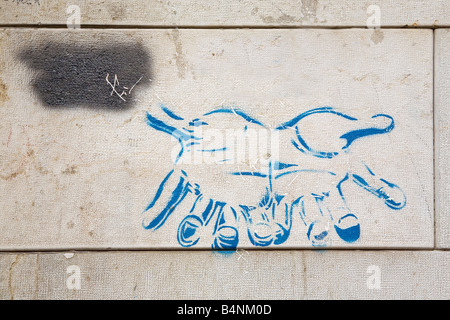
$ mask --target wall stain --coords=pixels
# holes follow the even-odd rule
[[[0,103],[1,103],[5,102],[9,100],[9,96],[7,94],[8,87],[7,86],[2,80],[0,77]]]
[[[170,35],[170,37],[174,43],[176,52],[175,53],[175,60],[178,71],[178,76],[183,79],[185,78],[187,68],[187,64],[184,55],[181,41],[179,37],[179,31],[180,30],[174,29]]]
[[[26,171],[22,168],[8,175],[0,175],[0,178],[3,180],[8,181],[12,179],[13,179],[19,175],[24,173]]]
[[[35,281],[34,296],[35,301],[39,292],[39,273],[41,268],[40,263],[40,254],[38,253],[36,254],[36,258],[35,265],[36,263],[35,274]]]
[[[316,14],[317,14],[317,10],[318,0],[302,0],[301,11],[303,20],[307,20],[317,22],[318,20]]]
[[[384,33],[380,30],[374,30],[371,36],[371,40],[374,44],[378,44],[382,42],[384,38]]]
[[[62,172],[63,174],[72,175],[77,173],[77,168],[74,164],[73,166],[68,167],[63,171]]]
[[[318,0],[301,0],[300,10],[301,16],[299,17],[294,16],[288,14],[279,8],[277,8],[282,14],[278,17],[268,16],[264,15],[260,15],[261,20],[265,23],[272,24],[287,24],[298,23],[303,21],[307,21],[316,22],[318,21],[316,14],[317,12]],[[258,8],[254,8],[250,14],[255,15],[259,12]]]
[[[135,42],[107,45],[100,44],[96,41],[88,42],[82,44],[49,42],[41,44],[32,44],[20,52],[19,59],[30,67],[34,72],[31,84],[40,101],[44,106],[53,108],[60,107],[87,107],[97,109],[121,110],[130,108],[134,102],[133,95],[139,88],[150,84],[152,76],[150,55],[143,46]]]
[[[110,3],[106,6],[107,10],[110,15],[112,20],[115,21],[121,21],[126,20],[126,7],[125,3],[121,2],[114,2]]]
[[[14,268],[20,260],[22,258],[23,254],[19,254],[17,255],[16,255],[15,259],[12,263],[9,268],[8,277],[8,286],[11,300],[15,300],[15,296],[14,289],[12,283],[12,276]]]
[[[265,16],[261,15],[260,17],[263,22],[266,23],[270,24],[277,23],[291,23],[298,22],[296,18],[296,17],[283,13],[282,15],[276,18],[275,18],[271,16]]]
[[[4,0],[4,2],[8,2],[17,4],[17,5],[21,4],[32,5],[36,5],[40,6],[40,0]]]

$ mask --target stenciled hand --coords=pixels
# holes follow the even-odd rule
[[[212,249],[235,249],[238,245],[240,236],[246,233],[251,243],[256,246],[266,246],[284,243],[290,236],[293,215],[299,215],[305,226],[305,232],[313,246],[326,246],[329,242],[331,224],[342,241],[351,242],[358,240],[361,231],[357,215],[348,208],[343,189],[344,184],[352,182],[379,198],[391,209],[402,209],[406,203],[406,197],[399,187],[385,179],[377,177],[366,164],[351,155],[350,145],[359,138],[388,133],[395,127],[391,116],[379,114],[364,122],[329,107],[313,109],[303,113],[274,129],[270,129],[238,108],[218,108],[188,123],[165,107],[161,106],[169,121],[163,121],[147,113],[147,123],[153,128],[169,134],[179,142],[180,149],[174,154],[174,167],[161,183],[153,199],[144,212],[143,227],[157,231],[184,202],[190,207],[178,227],[178,243],[184,247],[195,246],[206,229],[210,230]],[[244,219],[247,229],[244,233],[238,228],[240,219]]]

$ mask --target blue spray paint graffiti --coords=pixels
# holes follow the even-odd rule
[[[232,250],[237,248],[241,237],[246,235],[253,246],[264,247],[281,244],[287,241],[291,233],[293,216],[298,215],[305,226],[305,234],[314,247],[323,247],[329,243],[330,233],[327,223],[331,222],[338,237],[349,244],[360,239],[361,229],[357,216],[348,206],[342,185],[352,182],[383,201],[390,209],[397,210],[402,209],[406,204],[406,196],[399,186],[383,178],[378,178],[364,162],[360,171],[347,170],[342,177],[332,170],[302,167],[302,162],[295,159],[283,161],[272,156],[268,158],[267,165],[260,170],[230,170],[227,175],[258,179],[258,184],[265,187],[256,203],[230,203],[204,195],[200,185],[190,180],[189,174],[177,166],[184,156],[191,153],[220,155],[215,164],[225,164],[233,161],[227,152],[231,148],[227,145],[219,144],[212,146],[204,143],[205,133],[201,129],[209,127],[216,117],[222,115],[232,115],[243,121],[243,134],[249,134],[250,126],[268,129],[265,125],[239,108],[224,107],[208,112],[201,117],[188,122],[162,104],[161,108],[174,124],[162,121],[149,113],[146,116],[147,124],[154,129],[169,134],[179,142],[180,150],[174,159],[174,169],[170,171],[161,183],[149,205],[144,210],[143,228],[151,230],[159,230],[182,203],[189,198],[193,203],[189,211],[178,226],[177,239],[182,248],[196,246],[202,236],[201,230],[207,226],[214,226],[210,234],[211,247],[215,249]],[[309,110],[278,126],[271,131],[292,133],[289,143],[293,150],[307,157],[321,159],[316,161],[329,161],[349,152],[350,146],[356,141],[366,137],[390,133],[394,128],[394,118],[385,114],[375,114],[371,119],[383,120],[383,126],[362,122],[356,118],[340,112],[331,107],[324,107]],[[305,136],[302,127],[303,121],[313,116],[320,117],[326,115],[351,123],[344,127],[344,132],[335,139],[341,142],[338,146],[313,147],[316,141]],[[280,192],[278,185],[288,176],[295,177],[304,174],[313,174],[319,179],[326,177],[336,177],[338,182],[322,192],[311,192],[296,195]],[[238,226],[242,220],[247,230],[240,230]],[[312,210],[318,214],[312,215]]]

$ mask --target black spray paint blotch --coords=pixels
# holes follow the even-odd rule
[[[138,88],[149,85],[152,77],[150,56],[143,46],[139,44],[118,44],[102,46],[94,43],[81,45],[77,44],[47,43],[42,45],[29,47],[21,52],[19,58],[29,66],[34,71],[32,85],[39,98],[44,105],[50,107],[72,107],[83,106],[87,107],[114,110],[126,109],[133,105],[133,96]]]

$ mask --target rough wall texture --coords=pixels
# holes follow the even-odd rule
[[[187,6],[184,1],[91,1],[0,0],[0,251],[0,298],[5,299],[233,299],[319,299],[324,298],[449,299],[449,224],[447,188],[448,88],[449,7],[446,1],[277,1],[197,1]]]

